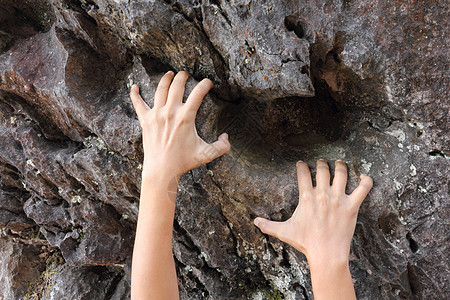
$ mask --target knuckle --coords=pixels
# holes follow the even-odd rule
[[[298,169],[299,168],[302,167],[305,163],[302,161],[297,161],[296,165]]]
[[[339,197],[331,197],[330,200],[330,207],[333,209],[337,209],[340,205]]]
[[[298,171],[299,174],[306,174],[310,171],[308,169],[302,166],[299,166]]]
[[[320,159],[318,160],[317,161],[317,165],[320,166],[328,166],[328,164],[326,160]]]
[[[373,180],[372,178],[368,176],[364,176],[364,180],[363,180],[366,187],[371,188],[373,185]]]
[[[145,118],[144,117],[140,123],[141,127],[144,128],[149,127],[150,123],[148,119]]]
[[[188,109],[187,109],[183,111],[181,115],[182,120],[187,123],[188,122],[193,120],[195,121],[196,112]]]
[[[231,150],[231,144],[227,141],[225,144],[225,151],[228,152]]]
[[[317,170],[324,171],[328,171],[329,169],[328,165],[321,164],[317,166]]]
[[[137,102],[139,99],[139,95],[136,91],[132,91],[131,93],[130,91],[130,98],[133,102]]]
[[[158,123],[160,123],[164,121],[164,116],[162,112],[160,111],[162,110],[157,110],[154,115],[153,119]]]
[[[309,169],[301,167],[297,170],[298,177],[306,177],[310,175],[310,173]]]
[[[323,192],[319,192],[316,196],[316,198],[319,203],[324,205],[328,204],[330,198],[328,193]]]
[[[359,185],[361,187],[366,190],[370,190],[373,186],[373,181],[370,177],[366,177],[362,179]]]
[[[155,99],[157,94],[158,96],[169,89],[169,84],[159,84],[155,92]]]
[[[344,193],[345,195],[345,191],[343,191],[340,189],[332,188],[331,191],[331,196],[330,196],[333,202],[334,199],[339,199],[339,197],[341,197]]]
[[[346,167],[346,163],[345,162],[341,160],[337,160],[335,163],[336,165],[342,167]]]
[[[165,114],[165,119],[171,121],[169,120],[173,120],[175,116],[175,112],[171,110],[167,110]]]
[[[201,84],[201,86],[199,83],[199,85],[194,96],[197,97],[202,97],[200,96],[206,94],[209,90],[209,89],[205,84]]]
[[[212,88],[214,85],[214,83],[208,78],[204,78],[202,81],[205,85],[207,88],[208,89]]]
[[[305,200],[309,200],[308,201],[313,199],[313,193],[312,195],[311,191],[302,191],[301,194],[301,198]]]
[[[178,73],[176,77],[178,77],[175,79],[182,80],[187,80],[188,76],[189,78],[189,73],[185,71],[182,71],[178,72]]]
[[[340,175],[347,175],[347,171],[344,169],[340,168],[336,168],[335,170],[335,174]]]
[[[267,223],[265,222],[260,222],[259,226],[260,230],[264,233],[267,233]]]
[[[150,124],[154,122],[155,116],[154,118],[154,114],[149,113],[145,113],[144,115],[143,113],[142,119],[140,123],[141,123],[141,127],[146,127],[150,126]]]

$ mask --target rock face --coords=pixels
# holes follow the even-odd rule
[[[355,188],[360,173],[372,175],[376,186],[361,207],[351,251],[351,267],[358,299],[449,299],[448,192],[449,143],[448,60],[448,7],[441,1],[309,1],[271,0],[260,1],[134,0],[75,0],[17,1],[8,0],[0,2],[0,204],[1,299],[129,299],[130,261],[139,203],[141,161],[143,157],[140,127],[128,97],[130,83],[138,83],[149,105],[162,72],[184,70],[192,74],[187,90],[204,77],[212,79],[216,86],[201,106],[197,121],[198,133],[211,143],[224,130],[230,134],[232,152],[184,175],[180,183],[174,227],[174,250],[182,299],[309,299],[313,296],[305,257],[289,246],[263,234],[251,224],[255,215],[283,221],[291,215],[298,199],[294,161],[301,159],[313,167],[315,159],[344,160],[349,164],[349,189]]]

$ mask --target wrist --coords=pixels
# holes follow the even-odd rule
[[[144,160],[142,168],[142,179],[146,178],[154,180],[163,181],[171,181],[174,177],[178,178],[182,176],[176,176],[178,172],[175,168],[168,163],[163,160],[148,159],[147,157],[144,157]]]
[[[158,183],[168,183],[174,180],[174,178],[179,178],[179,176],[176,176],[174,173],[169,171],[162,168],[157,169],[155,168],[146,168],[144,167],[141,174],[142,176],[142,181],[146,181]]]
[[[151,158],[144,155],[144,159],[142,167],[142,177],[150,178],[154,180],[160,180],[171,181],[175,177],[180,178],[182,174],[177,174],[180,173],[177,163],[176,165],[173,160],[171,161],[166,157]]]
[[[349,260],[348,255],[344,256],[345,255],[330,255],[328,256],[318,256],[311,258],[312,257],[307,257],[308,263],[310,267],[311,271],[314,270],[324,270],[337,269],[344,270],[349,268]]]
[[[177,176],[170,172],[166,172],[165,170],[149,170],[143,169],[142,174],[142,185],[152,189],[153,191],[157,190],[167,192],[176,193],[180,176]]]

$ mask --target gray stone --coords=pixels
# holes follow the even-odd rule
[[[121,271],[111,267],[71,267],[67,265],[63,265],[54,270],[50,280],[51,284],[41,299],[44,300],[55,300],[108,299],[129,299],[130,295],[130,289],[128,284],[123,278]]]
[[[22,299],[23,296],[27,291],[32,283],[38,278],[40,274],[45,268],[45,262],[39,255],[42,251],[40,244],[42,242],[37,240],[32,241],[28,244],[22,243],[17,240],[5,237],[2,233],[0,240],[0,254],[2,258],[0,262],[0,286],[2,287],[0,290],[0,299]]]
[[[139,83],[143,97],[150,104],[159,79],[166,70],[186,70],[194,76],[187,82],[189,92],[201,78],[209,77],[216,85],[199,110],[196,126],[201,137],[212,143],[222,131],[229,132],[232,148],[230,153],[181,177],[174,228],[174,248],[181,299],[277,298],[312,299],[308,267],[304,256],[291,247],[261,233],[251,222],[256,215],[285,221],[296,207],[298,196],[294,162],[301,159],[313,167],[317,158],[346,160],[350,169],[348,191],[357,186],[359,174],[369,174],[376,184],[361,208],[351,250],[351,267],[358,299],[448,299],[448,245],[447,241],[449,142],[448,64],[446,6],[440,2],[361,1],[201,1],[187,0],[173,1],[51,0],[47,1],[3,1],[0,5],[0,178],[0,224],[7,239],[2,245],[2,253],[16,253],[1,262],[6,298],[13,298],[49,266],[35,256],[60,253],[65,260],[55,265],[50,277],[54,280],[45,299],[129,299],[129,270],[138,209],[143,152],[140,127],[128,97],[129,85]],[[34,269],[27,277],[15,275],[23,262]]]

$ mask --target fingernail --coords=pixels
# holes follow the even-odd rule
[[[169,71],[165,74],[169,75],[173,75],[175,73],[173,71]]]
[[[343,162],[343,160],[339,159],[337,160],[335,161],[337,162]]]
[[[259,218],[255,218],[253,222],[255,226],[260,227],[258,226],[259,222]]]
[[[223,135],[227,140],[228,138],[228,134],[227,133],[223,133]]]
[[[137,84],[133,84],[131,87],[131,91],[132,90],[138,87]]]

